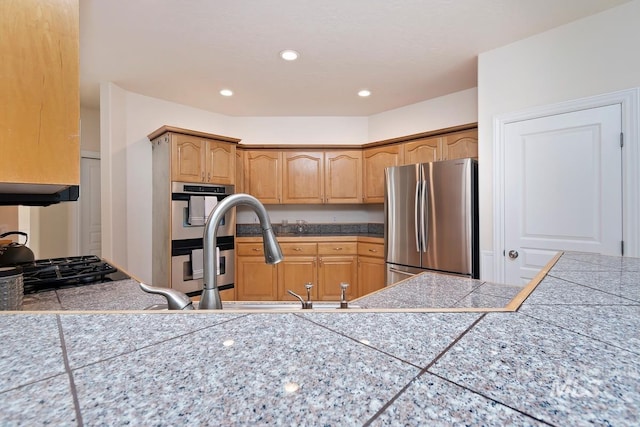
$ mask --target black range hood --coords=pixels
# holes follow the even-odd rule
[[[48,206],[54,204],[70,201],[77,201],[79,197],[79,185],[74,185],[65,187],[55,192],[51,193],[48,192],[44,193],[27,191],[21,192],[9,192],[3,191],[2,185],[0,185],[0,206],[11,206],[15,205],[36,206]]]

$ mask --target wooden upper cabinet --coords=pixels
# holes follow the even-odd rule
[[[235,145],[230,143],[211,140],[183,134],[174,134],[172,138],[172,180],[186,182],[209,183],[227,185],[232,185],[235,181]]]
[[[442,154],[443,160],[447,160],[470,157],[474,158],[478,158],[478,136],[477,129],[468,131],[455,133],[443,137]]]
[[[281,203],[281,199],[282,189],[281,185],[282,179],[282,153],[278,151],[258,150],[246,150],[244,154],[244,191],[259,199],[264,204],[276,204]]]
[[[78,0],[56,1],[28,1],[15,0],[1,2],[0,15],[0,97],[0,183],[33,184],[77,185],[80,181],[79,97],[79,4]]]
[[[325,190],[325,202],[338,204],[341,203],[362,203],[362,152],[359,150],[346,150],[342,151],[326,151],[324,160],[325,170],[324,186]]]
[[[310,204],[319,204],[324,202],[324,184],[323,175],[324,169],[323,165],[324,161],[324,157],[322,152],[313,152],[285,151],[283,154],[283,179],[282,186],[283,192],[282,203],[289,204],[303,203]]]
[[[404,164],[427,163],[442,160],[442,142],[443,138],[439,137],[433,137],[431,138],[425,138],[412,141],[403,144],[403,148]]]
[[[205,159],[204,152],[206,143],[203,139],[186,135],[176,134],[172,140],[172,168],[171,175],[173,181],[192,182],[203,182],[205,177]]]
[[[207,140],[205,149],[206,161],[206,173],[205,182],[210,183],[227,185],[231,185],[235,183],[236,169],[236,147],[232,144],[210,140]]]
[[[398,144],[365,149],[363,152],[363,201],[366,203],[384,203],[384,184],[385,180],[384,169],[388,167],[402,165],[402,147]]]

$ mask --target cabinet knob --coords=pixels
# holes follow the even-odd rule
[[[296,248],[293,248],[293,250],[298,252],[302,251],[302,248],[298,247],[294,247]]]
[[[340,247],[335,247],[334,250],[336,251],[340,251],[344,248]]]
[[[378,251],[375,249],[369,249],[370,252],[376,253]]]
[[[262,250],[259,248],[252,248],[252,251],[256,252],[260,252]]]

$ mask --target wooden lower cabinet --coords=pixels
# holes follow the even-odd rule
[[[305,283],[312,282],[311,301],[339,301],[341,294],[340,283],[345,282],[350,284],[347,290],[348,301],[384,287],[384,270],[383,243],[358,243],[354,241],[318,242],[309,241],[280,243],[285,260],[276,265],[268,265],[264,262],[262,243],[237,242],[236,281],[235,299],[249,301],[295,301],[295,298],[286,292],[290,290],[307,299]]]
[[[318,243],[318,257],[319,261],[318,276],[318,300],[323,301],[340,301],[341,293],[340,283],[344,282],[348,283],[347,294],[349,301],[358,295],[357,284],[357,242],[328,242],[328,243]]]
[[[359,257],[358,262],[358,275],[359,289],[362,296],[381,289],[385,286],[385,263],[384,259],[368,257]]]
[[[316,284],[317,272],[317,244],[314,242],[286,242],[280,244],[282,252],[284,256],[284,260],[277,265],[278,273],[278,287],[277,300],[296,300],[296,298],[287,293],[288,289],[303,297],[306,302],[307,296],[305,284],[310,282],[314,285],[311,289],[311,297],[312,301],[317,299],[317,288]]]
[[[235,292],[235,288],[233,289],[228,289],[220,291],[220,296],[222,301],[232,301],[236,300]]]
[[[277,271],[277,265],[272,265],[266,264],[263,256],[238,256],[236,264],[236,296],[238,300],[245,301],[273,301],[277,299],[277,282],[278,278]]]
[[[344,282],[348,283],[347,294],[348,301],[352,299],[358,294],[357,289],[357,255],[349,256],[322,256],[319,261],[318,278],[318,301],[339,301],[341,296],[341,289],[340,284]]]
[[[358,275],[359,291],[361,296],[382,289],[385,285],[385,273],[384,244],[378,243],[358,243]]]
[[[277,300],[288,300],[295,301],[298,299],[291,295],[286,291],[290,290],[299,295],[306,301],[307,299],[307,291],[305,286],[308,282],[314,284],[310,291],[311,301],[317,300],[317,294],[318,292],[316,284],[317,270],[317,261],[315,256],[299,256],[286,258],[278,266],[278,291]]]

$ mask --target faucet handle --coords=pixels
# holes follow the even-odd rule
[[[349,283],[343,282],[340,283],[341,293],[340,308],[344,309],[348,308],[348,303],[346,293],[347,288],[349,287]]]
[[[308,305],[310,309],[312,304],[311,299],[311,290],[313,286],[314,285],[310,282],[305,283],[305,285],[307,293],[307,305]]]
[[[167,301],[167,306],[169,310],[194,310],[194,308],[191,299],[185,294],[174,289],[150,286],[140,282],[139,286],[144,292],[161,295],[165,297]]]

